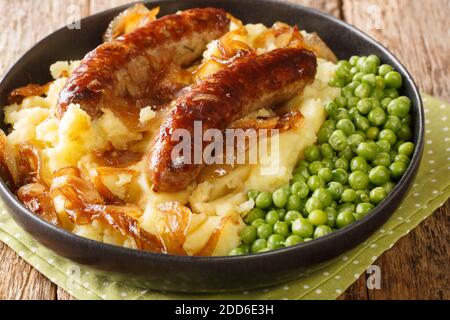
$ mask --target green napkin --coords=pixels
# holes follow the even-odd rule
[[[399,208],[387,222],[365,242],[338,258],[335,262],[308,276],[279,286],[257,291],[223,294],[178,294],[152,291],[125,283],[114,282],[103,273],[74,263],[57,255],[37,242],[17,225],[8,214],[3,204],[0,201],[0,239],[53,282],[78,299],[335,299],[340,295],[385,251],[393,247],[395,243],[441,206],[450,197],[450,134],[449,129],[450,105],[424,94],[426,121],[426,134],[424,155],[415,183]]]

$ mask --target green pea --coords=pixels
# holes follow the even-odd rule
[[[247,254],[246,253],[242,248],[236,248],[234,249],[229,252],[229,256],[235,256]]]
[[[393,115],[389,115],[384,125],[384,129],[389,129],[393,131],[393,132],[397,132],[400,129],[401,125],[401,121],[398,117]]]
[[[314,232],[314,239],[316,239],[324,236],[328,234],[332,233],[332,229],[327,225],[321,225],[317,227]]]
[[[384,77],[377,75],[375,78],[375,87],[380,90],[384,90],[385,88],[385,82]]]
[[[354,96],[354,90],[355,92],[354,87],[346,85],[348,86],[344,86],[341,90],[341,95],[348,99]]]
[[[257,196],[259,193],[259,191],[253,190],[249,190],[247,194],[249,200],[255,200]]]
[[[396,155],[397,157],[397,152],[393,150],[392,149],[389,153],[391,162],[394,162],[395,160]]]
[[[319,171],[320,168],[322,168],[322,162],[320,161],[313,161],[309,167],[309,171],[311,175],[317,175]]]
[[[352,134],[352,135],[348,137],[348,144],[353,151],[356,151],[356,149],[358,146],[360,144],[365,141],[365,138],[359,134]]]
[[[331,205],[332,200],[333,200],[331,195],[327,189],[323,187],[319,188],[320,189],[315,190],[312,196],[313,197],[317,198],[321,203],[322,207],[327,207]]]
[[[248,254],[250,251],[250,245],[242,243],[236,248],[238,248],[244,251],[245,254]]]
[[[346,171],[347,171],[349,167],[349,163],[347,159],[343,158],[340,158],[335,161],[335,168],[338,169],[342,169]]]
[[[364,83],[362,83],[355,89],[354,94],[355,96],[361,98],[367,98],[369,97],[371,92],[371,88],[368,84]]]
[[[369,121],[366,117],[362,116],[356,116],[354,120],[354,122],[357,128],[360,130],[365,131],[363,132],[367,131],[370,126],[370,122]]]
[[[389,152],[391,148],[391,144],[386,140],[380,140],[376,142],[376,143],[381,152],[389,153],[387,152]]]
[[[371,124],[375,126],[379,126],[383,125],[386,121],[386,114],[384,110],[380,107],[376,107],[370,111],[368,115],[368,119]]]
[[[359,111],[357,110],[356,106],[352,107],[349,107],[348,111],[349,113],[350,119],[353,120],[358,116],[360,116],[361,115]]]
[[[377,147],[372,144],[367,142],[363,142],[357,147],[356,152],[358,155],[359,156],[363,157],[365,160],[369,161],[374,159],[377,152]]]
[[[372,161],[372,164],[376,166],[380,166],[387,167],[390,165],[390,157],[388,153],[384,152],[383,152],[375,155],[375,157]]]
[[[339,108],[344,108],[347,104],[347,99],[345,97],[341,96],[337,97],[336,97],[334,101],[338,107]]]
[[[348,175],[346,171],[342,169],[334,169],[332,172],[332,180],[338,182],[342,185],[344,185],[346,184],[348,179]]]
[[[308,199],[305,204],[305,209],[308,214],[315,210],[320,210],[324,207],[323,206],[320,200],[314,197],[312,197]]]
[[[255,227],[251,226],[245,226],[240,233],[240,238],[242,242],[246,244],[250,244],[254,242],[256,240],[257,236],[257,230]]]
[[[407,168],[407,164],[403,163],[405,162],[396,161],[392,163],[389,168],[392,176],[394,179],[398,179],[402,177]]]
[[[334,169],[334,160],[333,162],[332,158],[325,158],[327,159],[323,159],[322,162],[324,168]]]
[[[304,199],[309,193],[309,189],[306,183],[302,182],[294,182],[291,186],[291,193],[298,196],[300,199]]]
[[[284,218],[284,221],[289,224],[290,224],[297,219],[301,217],[301,215],[299,211],[295,210],[289,210],[286,214]]]
[[[338,209],[338,213],[344,212],[348,212],[350,213],[354,212],[356,207],[355,204],[351,203],[352,202],[348,202],[346,203],[342,203],[338,206],[337,211]]]
[[[334,131],[335,129],[335,121],[332,119],[328,119],[322,124],[322,128],[328,128]]]
[[[356,198],[355,203],[367,202],[371,201],[370,200],[369,194],[366,191],[362,190],[357,190],[356,193],[357,197]]]
[[[320,177],[316,175],[312,175],[308,180],[307,184],[310,190],[314,191],[319,188],[324,186],[325,185],[325,181]]]
[[[356,213],[362,216],[364,216],[368,214],[372,209],[373,211],[374,205],[370,203],[359,203],[356,207]]]
[[[256,198],[255,203],[255,204],[257,208],[266,209],[271,207],[273,203],[272,198],[272,194],[269,192],[260,192]]]
[[[279,188],[273,192],[272,199],[273,197],[273,204],[278,208],[283,208],[286,204],[289,196],[289,192],[286,192],[286,190]]]
[[[361,82],[362,79],[365,74],[362,72],[358,72],[354,74],[352,80],[352,82]]]
[[[390,97],[391,99],[395,99],[399,97],[399,93],[397,89],[391,88],[384,90],[384,96],[386,97]]]
[[[309,171],[307,167],[301,166],[302,167],[297,167],[295,171],[296,171],[296,174],[300,174],[301,175],[306,179],[307,179],[311,176],[310,175]]]
[[[412,132],[410,126],[405,124],[402,124],[402,125],[398,131],[397,130],[397,135],[399,139],[404,140],[410,140],[412,137]]]
[[[251,223],[251,227],[252,226],[256,228],[260,226],[261,224],[265,224],[266,223],[265,219],[259,218],[257,219],[256,219]]]
[[[379,132],[379,131],[378,127],[370,127],[367,131],[367,138],[371,140],[373,140],[377,139]]]
[[[384,90],[378,88],[374,88],[371,93],[370,96],[370,98],[372,98],[379,103],[385,96],[385,94]],[[381,104],[380,105],[381,107]]]
[[[266,223],[257,227],[257,236],[261,239],[266,239],[273,233],[273,229],[272,226]]]
[[[391,144],[389,145],[394,145],[396,143],[397,139],[397,137],[394,131],[390,129],[383,129],[379,134],[379,140],[385,140],[389,142]]]
[[[356,171],[351,173],[348,180],[350,187],[356,190],[363,190],[367,188],[369,183],[369,178],[367,174],[361,171]],[[345,191],[344,189],[344,193],[345,195]]]
[[[377,73],[377,69],[378,65],[372,60],[370,60],[369,58],[363,63],[361,71],[367,74],[373,74],[373,75]]]
[[[339,64],[339,62],[335,72],[335,76],[345,79],[348,75],[350,71],[351,68],[352,67],[345,64]]]
[[[401,120],[402,122],[402,124],[404,124],[408,126],[410,126],[412,122],[412,116],[409,114],[407,115]]]
[[[386,167],[382,166],[377,166],[373,168],[372,168],[369,173],[369,179],[372,184],[378,186],[380,186],[388,182],[390,178],[390,173],[388,169]]]
[[[346,166],[348,169],[348,162],[353,158],[354,154],[350,146],[347,146],[344,150],[340,151],[339,150],[338,156],[339,158],[347,160],[347,162]]]
[[[313,162],[314,161],[319,160],[320,156],[320,152],[319,148],[315,145],[311,145],[311,146],[306,147],[304,152],[305,160],[309,162]]]
[[[274,210],[270,210],[266,215],[265,220],[268,224],[273,226],[278,220],[279,222],[279,215],[278,211]]]
[[[336,127],[338,130],[342,130],[344,134],[348,136],[354,133],[355,131],[355,127],[351,120],[347,119],[341,119],[336,123]]]
[[[394,183],[390,181],[386,183],[383,187],[385,189],[387,194],[389,194],[395,187],[395,183]]]
[[[303,238],[308,238],[313,236],[314,228],[313,224],[310,223],[307,219],[303,218],[300,218],[292,222],[292,232],[293,234]]]
[[[315,226],[323,225],[327,223],[328,222],[328,218],[327,213],[321,210],[313,210],[308,216],[308,221]]]
[[[399,154],[395,157],[394,162],[398,162],[397,161],[405,163],[408,166],[410,162],[410,161],[409,157],[406,156],[402,154]]]
[[[260,218],[263,219],[265,218],[265,213],[262,209],[258,208],[254,208],[248,213],[245,219],[246,224],[250,224],[255,220]]]
[[[310,164],[309,162],[303,159],[299,161],[297,166],[300,167],[304,167],[308,168]]]
[[[350,119],[350,116],[348,110],[344,108],[339,108],[334,118],[337,122],[338,121],[342,119]]]
[[[320,152],[323,158],[328,159],[332,159],[334,155],[334,152],[332,147],[327,143],[324,143],[319,147],[320,151]]]
[[[336,223],[337,212],[334,208],[330,207],[328,207],[323,210],[326,212],[327,216],[327,224],[332,228],[334,228]]]
[[[392,72],[387,73],[384,77],[386,84],[387,87],[391,88],[398,89],[402,86],[402,81],[403,83],[402,77],[399,72],[394,71],[390,71]]]
[[[404,142],[406,143],[402,143],[398,148],[398,153],[409,157],[413,154],[415,145],[411,142]]]
[[[272,250],[278,249],[284,247],[284,244],[285,238],[279,234],[272,234],[267,240],[267,247]]]
[[[359,56],[351,56],[349,60],[349,62],[352,66],[356,66],[357,63],[359,59]]]
[[[385,64],[381,65],[378,69],[378,73],[379,75],[384,77],[385,76],[390,72],[394,70],[393,69],[392,66]]]
[[[293,246],[298,244],[304,242],[302,238],[296,235],[292,235],[288,237],[287,237],[284,243],[286,247]]]
[[[350,162],[350,169],[352,172],[357,171],[367,172],[369,168],[369,166],[367,163],[366,159],[362,158],[364,157],[356,156],[358,157],[354,157]]]
[[[341,78],[337,77],[333,77],[328,83],[328,85],[332,87],[341,88],[345,86],[345,80]]]
[[[393,99],[389,97],[385,97],[387,98],[383,98],[381,101],[381,107],[385,110],[387,110],[387,108],[389,104]]]
[[[356,66],[361,72],[363,67],[363,66],[367,59],[367,56],[361,56],[358,60]]]
[[[387,194],[386,195],[386,190],[382,187],[377,187],[373,189],[372,189],[369,194],[370,198],[370,202],[375,205],[376,205],[383,201]]]
[[[256,239],[251,246],[251,252],[253,253],[257,253],[266,248],[267,246],[267,241],[264,239]]]
[[[355,222],[355,219],[352,212],[349,212],[345,211],[339,213],[336,219],[336,227],[340,229],[345,227]]]
[[[287,210],[295,210],[300,211],[301,207],[301,198],[297,195],[290,195],[287,202],[286,207]]]
[[[325,168],[327,167],[319,169],[318,176],[323,179],[325,183],[331,181],[332,177],[332,170],[329,168]]]
[[[287,222],[283,221],[278,221],[274,224],[273,229],[274,233],[277,234],[282,235],[280,236],[286,237],[288,236],[290,232],[289,225]]]
[[[307,181],[305,177],[302,175],[298,173],[294,175],[291,180],[291,183],[298,182],[305,182]],[[274,204],[275,202],[275,191],[273,195],[274,199]]]
[[[344,189],[341,183],[334,181],[331,182],[327,184],[327,190],[330,194],[333,200],[339,200],[341,197],[342,193]]]
[[[409,114],[410,109],[411,105],[411,102],[409,98],[402,96],[390,102],[387,109],[389,114],[396,116],[399,118],[402,118]]]
[[[352,108],[356,107],[359,102],[361,99],[357,97],[350,97],[348,98],[347,99],[347,105],[349,109]],[[349,110],[349,113],[352,119],[352,116]]]
[[[320,144],[322,144],[327,143],[333,132],[333,130],[329,128],[321,128],[318,133],[318,143]]]
[[[381,61],[379,57],[375,55],[369,55],[367,59],[367,61],[368,61],[376,65],[377,69],[380,65]]]
[[[356,197],[356,191],[352,189],[345,189],[342,194],[341,197],[341,201],[346,202],[351,202],[355,201]]]
[[[375,87],[376,83],[376,78],[374,74],[366,74],[361,78],[361,82],[366,84],[373,88]]]

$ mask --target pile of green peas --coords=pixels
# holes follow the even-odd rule
[[[283,185],[272,193],[252,190],[248,192],[248,198],[255,200],[255,207],[244,218],[246,225],[240,233],[241,244],[230,252],[230,256],[252,253],[258,253],[294,245],[321,237],[349,225],[365,216],[387,197],[407,169],[415,147],[410,141],[412,137],[410,108],[411,104],[410,98],[400,95],[398,90],[402,87],[403,77],[389,65],[380,63],[380,59],[374,55],[368,56],[354,56],[347,60],[339,61],[334,77],[330,82],[329,86],[341,88],[341,95],[325,106],[327,118],[319,132],[317,144],[307,147],[304,152],[304,160],[300,160],[294,171],[290,183]]]

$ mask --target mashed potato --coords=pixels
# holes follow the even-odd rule
[[[106,169],[95,160],[94,153],[111,148],[146,153],[154,133],[159,127],[159,121],[150,107],[141,109],[140,122],[146,125],[148,132],[132,132],[110,110],[105,110],[101,118],[94,120],[78,105],[71,104],[62,119],[54,118],[58,95],[78,62],[57,62],[49,68],[54,79],[45,97],[27,97],[20,103],[5,107],[5,122],[13,128],[7,136],[7,142],[15,151],[21,143],[33,143],[39,150],[42,161],[41,176],[49,186],[53,178],[53,173],[62,168],[78,167],[84,180],[91,182],[100,177],[101,183],[112,195],[140,209],[141,214],[134,216],[145,231],[156,234],[163,233],[165,213],[162,207],[166,203],[178,202],[182,205],[188,205],[192,211],[182,249],[189,255],[207,254],[225,255],[240,242],[239,233],[244,224],[242,219],[254,206],[254,202],[246,197],[248,189],[271,191],[290,180],[295,165],[303,156],[303,150],[316,141],[318,132],[325,118],[324,105],[339,95],[339,90],[329,87],[328,83],[336,68],[332,62],[319,59],[316,80],[304,92],[287,102],[284,108],[300,110],[304,118],[299,126],[269,138],[268,144],[278,142],[280,147],[277,153],[267,155],[256,164],[238,165],[225,175],[205,178],[199,184],[194,183],[184,191],[175,193],[154,193],[146,173],[145,157],[139,162],[124,168]],[[80,225],[72,223],[66,214],[64,197],[59,196],[52,201],[63,227],[81,236],[111,244],[133,248],[137,247],[135,240],[130,236],[123,234],[106,223],[95,220],[88,224]],[[285,40],[270,36],[260,38],[270,30],[262,24],[250,24],[243,26],[235,22],[231,33],[226,36],[231,41],[239,41],[256,50],[258,54],[286,45]],[[196,82],[219,70],[221,65],[211,62],[211,56],[218,54],[217,41],[212,41],[204,53],[202,66],[195,73]],[[273,113],[269,109],[257,111],[259,115]]]

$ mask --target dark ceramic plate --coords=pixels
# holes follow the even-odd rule
[[[267,25],[280,21],[298,25],[309,32],[316,31],[340,58],[348,58],[352,55],[376,54],[386,63],[393,65],[405,78],[402,94],[411,98],[414,136],[414,142],[417,146],[408,170],[388,198],[366,217],[348,227],[311,242],[262,254],[232,257],[186,257],[158,254],[118,247],[82,238],[49,224],[23,207],[2,181],[0,185],[0,193],[15,221],[40,242],[57,253],[74,261],[105,271],[111,272],[112,276],[147,288],[176,291],[199,292],[212,292],[249,289],[273,285],[304,275],[331,262],[339,255],[361,243],[385,222],[398,206],[412,182],[418,168],[423,148],[424,122],[422,102],[418,91],[409,73],[389,51],[374,40],[348,24],[317,11],[293,4],[270,0],[224,0],[176,1],[153,1],[150,6],[160,6],[162,15],[194,7],[214,6],[223,8],[247,23],[263,23]],[[7,105],[6,96],[12,89],[30,83],[44,83],[50,80],[48,68],[54,62],[60,60],[80,59],[101,42],[101,36],[114,16],[124,10],[125,5],[81,20],[81,30],[60,29],[37,44],[16,63],[4,77],[0,85],[0,105]]]

